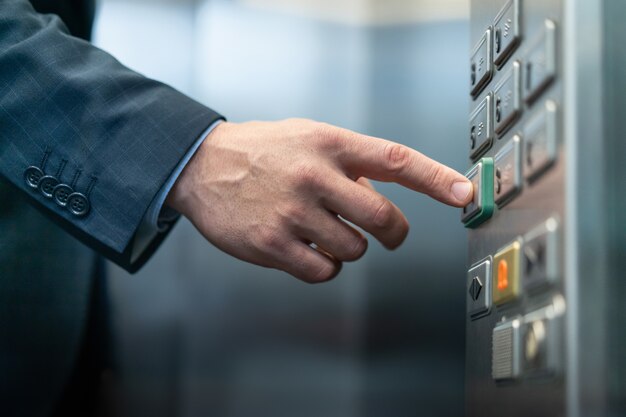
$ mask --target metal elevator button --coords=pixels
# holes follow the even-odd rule
[[[495,201],[498,207],[502,207],[512,200],[514,197],[520,193],[522,187],[521,146],[521,139],[517,134],[502,147],[494,159],[494,191]]]
[[[510,71],[506,74],[501,82],[494,88],[494,116],[495,132],[501,135],[505,133],[521,115],[522,109],[520,86],[521,80],[521,62],[515,61]]]
[[[520,255],[522,244],[521,237],[499,251],[494,257],[494,262],[493,271],[494,279],[492,295],[494,305],[500,305],[517,299],[520,295]]]
[[[519,332],[521,324],[521,319],[519,317],[503,323],[497,324],[492,333],[492,378],[497,381],[517,378],[520,374],[520,337]]]
[[[490,147],[493,141],[493,126],[492,119],[493,109],[492,111],[493,101],[492,95],[490,92],[474,111],[470,117],[469,127],[470,145],[470,156],[473,160],[478,157]]]
[[[473,319],[481,317],[489,313],[491,306],[491,270],[492,258],[488,257],[478,263],[469,270],[467,274],[467,289],[469,298],[467,304],[467,314]]]
[[[474,191],[472,202],[462,209],[461,219],[465,226],[471,228],[475,228],[490,218],[493,214],[494,209],[493,190],[493,158],[483,158],[466,173],[466,177],[472,182]]]
[[[534,42],[525,60],[524,89],[524,94],[525,100],[529,103],[533,103],[551,83],[555,79],[557,71],[556,42],[556,25],[554,21],[550,20],[546,20],[541,34]]]
[[[498,67],[502,67],[515,50],[520,43],[521,37],[520,10],[520,0],[509,0],[495,19],[494,26],[494,62]]]
[[[565,311],[565,303],[561,296],[556,296],[552,304],[526,314],[522,320],[521,333],[521,346],[523,351],[521,357],[521,370],[525,376],[553,376],[560,372],[562,365],[562,337],[563,315]]]
[[[561,257],[559,241],[559,222],[554,216],[547,220],[533,229],[524,236],[523,263],[523,280],[525,289],[533,289],[557,282],[560,276],[560,267]]]
[[[524,127],[523,132],[524,147],[523,170],[525,178],[532,182],[534,181],[553,165],[557,157],[558,131],[558,108],[555,102],[548,100],[543,108],[531,117]]]
[[[488,28],[481,39],[476,46],[472,54],[470,61],[470,85],[472,97],[476,98],[492,78],[493,73],[492,54],[492,29]]]

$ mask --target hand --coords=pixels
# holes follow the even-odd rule
[[[388,141],[358,134],[351,131],[307,120],[294,119],[278,122],[222,123],[209,135],[180,176],[168,197],[167,204],[187,217],[204,236],[217,247],[239,259],[263,266],[279,269],[307,282],[314,283],[326,281],[337,275],[343,261],[354,261],[363,256],[367,248],[367,239],[346,220],[370,233],[386,247],[392,249],[400,245],[408,233],[408,222],[397,206],[373,189],[365,178],[398,183],[413,190],[427,194],[444,203],[459,207],[465,206],[472,198],[472,183],[457,172],[405,146]]]

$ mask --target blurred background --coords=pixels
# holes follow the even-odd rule
[[[405,245],[391,253],[373,241],[364,260],[346,266],[336,281],[318,286],[305,285],[279,272],[262,269],[234,260],[205,242],[187,221],[181,221],[154,259],[134,277],[111,265],[109,285],[115,343],[120,369],[118,384],[124,398],[119,415],[211,417],[347,417],[458,416],[463,414],[465,275],[466,237],[457,211],[391,184],[376,184],[380,191],[393,199],[410,219],[412,230]],[[94,42],[137,71],[172,85],[237,122],[253,119],[275,120],[294,116],[311,118],[404,143],[461,171],[466,171],[466,124],[468,105],[466,60],[468,55],[468,0],[100,0]]]

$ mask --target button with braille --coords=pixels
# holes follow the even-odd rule
[[[69,185],[65,184],[59,184],[54,188],[53,193],[53,198],[56,204],[62,207],[66,207],[69,197],[74,191]]]
[[[30,166],[30,167],[26,169],[24,174],[26,183],[30,188],[37,189],[39,184],[39,182],[44,175],[43,171],[39,168],[34,166]]]
[[[67,202],[67,207],[69,211],[73,214],[78,217],[82,217],[86,215],[89,211],[90,205],[89,201],[86,196],[81,193],[76,192],[68,196]]]
[[[39,182],[39,189],[42,194],[47,198],[52,198],[53,193],[54,189],[59,183],[58,179],[53,176],[48,175],[41,178]]]

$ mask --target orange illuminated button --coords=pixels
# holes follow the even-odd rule
[[[497,285],[498,291],[503,291],[507,289],[509,285],[508,276],[508,264],[505,259],[501,259],[498,264]]]
[[[517,298],[520,292],[520,263],[521,241],[517,240],[504,248],[497,253],[494,258],[494,275],[496,278],[496,284],[492,289],[493,300],[494,304],[499,305]]]

